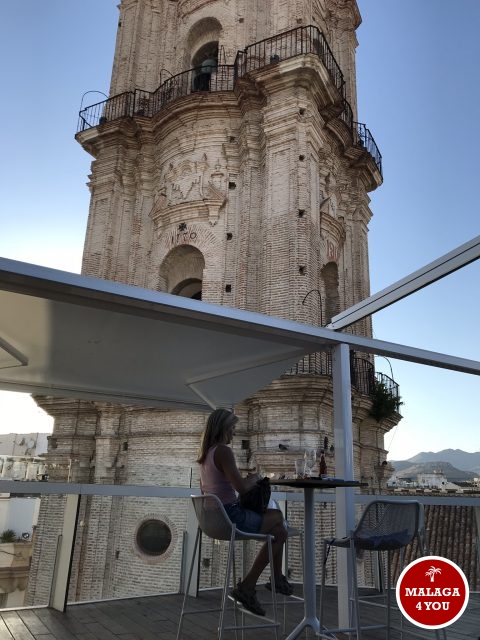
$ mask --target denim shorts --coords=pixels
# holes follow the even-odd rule
[[[227,504],[223,504],[224,508],[230,520],[236,525],[238,529],[246,533],[260,533],[263,520],[263,515],[251,510],[243,508],[238,502]]]

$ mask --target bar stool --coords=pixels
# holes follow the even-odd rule
[[[283,628],[285,631],[286,625],[286,605],[291,604],[300,604],[304,602],[303,591],[304,559],[303,530],[289,524],[288,520],[285,520],[287,531],[287,539],[285,544],[284,557],[285,573],[288,580],[289,554],[289,540],[292,538],[299,538],[300,543],[302,576],[302,596],[290,595],[292,596],[283,596],[283,599],[279,601],[279,604],[283,605]],[[280,510],[282,510],[278,501],[272,499],[273,508]]]
[[[320,620],[324,619],[323,614],[325,587],[325,568],[330,549],[334,547],[348,549],[351,555],[353,582],[353,596],[354,626],[347,629],[324,629],[323,634],[332,634],[336,632],[355,632],[357,640],[361,640],[362,631],[387,627],[387,640],[390,640],[391,610],[391,552],[400,549],[402,565],[404,548],[416,538],[418,542],[418,548],[421,556],[426,555],[426,549],[423,507],[419,502],[411,500],[399,501],[377,500],[368,504],[356,527],[349,536],[342,538],[324,539],[323,546],[323,565],[320,600]],[[360,602],[366,602],[366,598],[360,598],[358,591],[358,580],[356,563],[358,550],[386,552],[386,583],[385,587],[386,603],[386,623],[361,627],[360,620]],[[437,629],[436,638],[446,638],[445,631],[441,635]]]
[[[223,638],[224,631],[229,630],[261,628],[272,628],[277,640],[278,636],[277,606],[273,568],[272,540],[273,536],[269,534],[258,534],[242,532],[229,519],[221,502],[217,496],[210,494],[206,494],[198,496],[191,496],[198,523],[194,549],[177,632],[177,640],[181,639],[181,632],[184,615],[208,612],[204,610],[186,610],[186,604],[200,539],[202,533],[215,540],[229,541],[227,564],[220,608],[207,610],[220,612],[218,628],[218,640]],[[255,540],[267,542],[272,592],[273,619],[267,618],[253,614],[234,601],[233,607],[235,618],[235,625],[225,625],[225,615],[229,598],[230,578],[233,573],[233,583],[236,584],[235,565],[235,542],[240,540]],[[258,622],[238,625],[236,613],[238,608],[241,612],[243,621],[243,614],[254,616]],[[259,621],[265,619],[265,624]]]

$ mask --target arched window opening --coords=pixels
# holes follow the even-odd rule
[[[200,300],[202,299],[202,281],[194,278],[190,278],[185,280],[181,282],[172,290],[172,294],[193,299]]]
[[[332,318],[340,312],[339,303],[339,288],[338,267],[336,263],[330,262],[323,267],[321,271],[321,276],[323,281],[325,294],[326,294],[325,305],[325,324],[331,323]]]
[[[173,249],[165,258],[160,268],[160,279],[165,291],[169,292],[175,295],[201,300],[202,296],[203,274],[205,266],[205,260],[200,250],[190,245],[182,245]]]
[[[214,42],[208,42],[199,49],[193,57],[192,62],[192,67],[194,68],[193,89],[195,91],[209,91],[211,87],[211,75],[216,71],[218,64],[218,53],[219,49],[218,44],[218,40]]]

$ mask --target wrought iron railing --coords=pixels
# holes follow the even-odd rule
[[[397,412],[401,404],[400,402],[399,385],[390,377],[385,374],[381,373],[376,373],[375,375],[376,381],[382,384],[390,394],[392,396],[396,398],[397,402]]]
[[[353,122],[353,128],[355,144],[364,148],[373,158],[379,170],[380,174],[382,174],[382,157],[380,152],[370,131],[366,126],[367,125],[357,122]]]
[[[332,363],[331,354],[324,352],[317,352],[305,356],[295,364],[295,365],[285,372],[285,375],[306,375],[310,374],[332,376]]]
[[[400,400],[399,385],[390,377],[382,373],[375,372],[374,366],[370,361],[360,357],[352,356],[350,362],[351,385],[363,395],[373,395],[375,387],[375,381],[380,382],[384,385],[391,395]],[[306,355],[284,374],[286,375],[315,375],[332,376],[332,363],[331,354],[324,352],[319,352]]]
[[[234,65],[220,65],[212,70],[212,73],[203,73],[201,68],[195,68],[178,74],[169,78],[154,92],[150,94],[149,114],[153,115],[158,112],[171,102],[183,97],[196,93],[204,91],[210,92],[229,91],[233,91],[234,87]]]
[[[342,110],[338,117],[347,127],[355,145],[364,148],[374,160],[378,169],[382,175],[382,158],[374,139],[366,125],[354,121],[351,107],[344,95],[345,83],[342,72],[322,32],[316,26],[306,26],[291,30],[266,39],[248,46],[237,54],[234,65],[220,65],[207,73],[199,67],[182,72],[166,80],[153,92],[138,89],[111,97],[104,101],[87,107],[80,111],[77,133],[124,117],[151,117],[173,102],[183,97],[199,92],[233,91],[237,79],[245,77],[248,73],[299,55],[314,54],[320,58],[342,98]]]
[[[79,112],[79,116],[78,131],[83,131],[120,118],[129,117],[133,116],[133,100],[134,92],[126,92],[107,99],[107,100],[89,106]]]
[[[350,367],[351,383],[358,391],[364,395],[370,395],[373,393],[375,384],[375,374],[374,365],[370,361],[363,358],[352,356],[350,360]]]
[[[346,126],[350,132],[354,132],[354,125],[353,112],[351,107],[347,100],[343,99],[343,107],[341,112],[338,117]]]
[[[315,26],[310,25],[293,29],[255,43],[238,52],[235,64],[237,71],[237,77],[242,77],[251,71],[260,69],[268,65],[298,56],[311,53],[317,55],[322,61],[336,87],[343,97],[345,83],[343,74],[333,54],[323,33]]]
[[[370,131],[365,124],[354,121],[352,109],[348,101],[344,99],[342,110],[338,117],[345,125],[350,132],[353,138],[354,145],[364,149],[371,155],[381,175],[382,173],[382,157],[380,152]]]
[[[234,65],[222,65],[215,68],[212,73],[202,73],[200,68],[191,69],[168,78],[156,91],[152,92],[138,89],[118,95],[84,109],[79,114],[78,132],[124,117],[152,117],[170,103],[189,95],[203,91],[211,92],[228,91],[234,91]]]

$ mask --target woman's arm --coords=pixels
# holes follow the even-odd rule
[[[224,444],[219,444],[216,449],[214,455],[214,462],[217,468],[222,471],[239,495],[241,495],[245,493],[254,486],[258,479],[258,475],[251,475],[246,478],[242,477],[238,469],[232,449]]]

